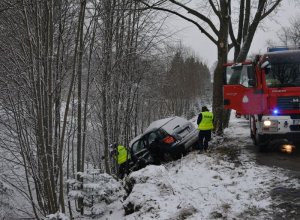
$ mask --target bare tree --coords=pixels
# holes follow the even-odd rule
[[[278,37],[281,43],[285,46],[299,46],[300,38],[300,17],[291,19],[289,27],[282,27],[282,28],[279,32]]]
[[[21,187],[20,193],[30,201],[36,218],[60,211],[65,212],[64,198],[65,190],[63,180],[64,170],[64,152],[66,124],[71,121],[68,116],[69,102],[64,109],[62,103],[66,96],[64,86],[70,85],[70,98],[74,88],[75,72],[71,77],[66,74],[71,72],[71,62],[70,55],[74,50],[73,42],[74,36],[73,25],[77,22],[74,18],[77,10],[74,4],[68,2],[51,0],[31,2],[26,0],[20,1],[8,0],[0,3],[9,5],[13,10],[8,9],[1,13],[1,29],[5,30],[5,34],[0,37],[1,51],[1,63],[0,67],[1,75],[0,81],[5,89],[1,98],[2,114],[6,116],[6,120],[1,122],[7,132],[6,136],[2,139],[6,145],[7,138],[14,140],[13,149],[9,154],[13,159],[7,158],[10,163],[19,163],[24,171],[24,175],[19,174],[20,179],[18,183]],[[62,130],[60,116],[62,110],[66,112]],[[15,181],[7,179],[7,183],[19,188]],[[83,165],[80,159],[80,167]],[[71,84],[67,83],[70,78]]]
[[[133,136],[137,135],[137,131],[141,128],[141,122],[146,112],[136,111],[140,106],[144,97],[139,95],[142,93],[145,75],[151,68],[149,64],[152,58],[147,57],[147,51],[154,49],[151,46],[156,42],[155,38],[158,34],[157,28],[152,20],[154,13],[140,10],[141,4],[131,0],[124,1],[116,0],[114,1],[103,1],[101,6],[94,7],[98,10],[99,17],[96,31],[95,50],[94,54],[95,59],[92,64],[94,72],[94,81],[93,88],[96,92],[94,95],[102,98],[92,98],[92,115],[95,131],[101,139],[96,143],[99,147],[98,152],[103,155],[104,161],[104,167],[107,173],[114,172],[114,163],[109,153],[109,144],[116,142],[121,143],[128,146],[129,142]]]

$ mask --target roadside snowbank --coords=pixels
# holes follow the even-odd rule
[[[273,188],[283,186],[295,187],[300,188],[299,182],[287,176],[279,169],[257,165],[252,159],[253,155],[241,148],[241,145],[250,144],[249,131],[246,125],[247,122],[242,120],[233,120],[230,127],[226,130],[223,138],[217,138],[211,143],[212,148],[209,152],[199,154],[195,151],[180,160],[172,162],[163,166],[148,166],[143,169],[133,173],[129,177],[129,184],[131,187],[131,192],[123,203],[125,210],[125,216],[122,218],[127,220],[142,219],[215,219],[219,218],[232,219],[247,219],[251,218],[262,219],[273,219],[270,216],[272,212],[272,199],[270,193]],[[114,219],[115,214],[105,216],[106,219]]]
[[[262,218],[270,212],[271,201],[269,190],[276,183],[285,182],[290,179],[282,175],[279,171],[264,167],[257,167],[254,163],[248,162],[238,165],[234,163],[214,157],[214,154],[205,155],[193,152],[180,162],[170,164],[166,167],[162,166],[149,166],[144,169],[134,173],[130,177],[131,181],[135,182],[131,193],[124,203],[124,207],[130,207],[131,209],[126,211],[128,215],[124,219],[182,219],[182,215],[189,219],[208,219],[220,217],[224,217],[230,219],[248,217],[255,215]],[[296,184],[296,181],[289,184]]]

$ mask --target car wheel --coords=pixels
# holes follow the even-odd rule
[[[164,153],[164,160],[165,162],[169,162],[173,160],[173,156],[169,153]]]
[[[181,150],[177,152],[172,155],[172,158],[176,160],[180,159],[184,154],[184,152],[185,151]]]

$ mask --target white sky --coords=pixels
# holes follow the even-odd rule
[[[217,55],[217,51],[215,45],[203,34],[193,24],[176,17],[172,16],[168,22],[170,22],[169,27],[173,31],[178,31],[174,37],[174,39],[181,39],[184,45],[194,50],[195,54],[203,59],[207,63],[209,67],[216,61]],[[266,41],[270,39],[276,42],[277,38],[276,32],[280,30],[281,26],[288,26],[290,18],[295,17],[300,12],[300,8],[295,7],[294,1],[290,0],[284,0],[280,9],[271,21],[269,18],[264,21],[264,31],[260,28],[257,32],[252,43],[249,54],[255,54],[265,52],[267,49]],[[230,59],[232,55],[230,53],[229,58]]]

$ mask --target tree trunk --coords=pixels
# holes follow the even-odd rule
[[[218,50],[218,60],[216,68],[214,72],[213,93],[213,106],[215,131],[220,136],[223,132],[223,88],[223,64],[227,62],[228,48],[229,15],[230,0],[227,4],[226,1],[220,1],[221,12],[220,19],[220,27],[217,46]]]

